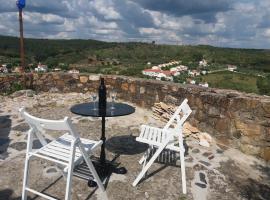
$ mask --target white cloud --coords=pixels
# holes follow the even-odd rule
[[[111,1],[101,0],[93,0],[95,1],[90,2],[90,6],[94,8],[100,15],[104,16],[104,19],[109,20],[116,20],[121,18],[120,14],[114,9],[114,5]]]
[[[200,1],[202,0],[192,0],[193,3],[181,8],[182,13],[177,9],[170,5],[180,6],[185,6],[184,1],[179,2],[175,0],[172,0],[173,4],[168,4],[164,1],[159,1],[161,5],[157,5],[155,0],[140,1],[130,0],[57,0],[28,0],[24,12],[25,37],[60,38],[88,38],[110,41],[130,41],[128,40],[150,41],[154,40],[158,43],[166,43],[175,44],[179,43],[188,44],[206,44],[222,46],[239,47],[270,48],[270,0],[264,0],[256,1],[248,0],[218,0],[215,5],[209,5],[213,0]],[[19,35],[18,15],[15,1],[0,0],[0,34],[7,35]]]
[[[268,30],[267,28],[264,32],[264,36],[268,37],[270,40],[270,27]]]

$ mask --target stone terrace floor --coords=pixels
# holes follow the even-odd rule
[[[133,199],[146,199],[159,200],[163,199],[180,200],[189,199],[202,200],[207,199],[211,200],[266,199],[270,199],[270,169],[266,163],[253,157],[242,154],[238,150],[219,145],[213,142],[209,148],[199,146],[197,141],[191,137],[186,139],[188,149],[186,157],[187,187],[188,195],[183,195],[181,191],[181,181],[179,162],[171,164],[154,163],[149,172],[147,178],[136,187],[131,185],[141,168],[138,162],[146,146],[134,143],[129,139],[139,135],[139,126],[145,123],[157,126],[163,124],[153,119],[151,111],[136,107],[136,113],[125,117],[108,118],[106,124],[106,136],[108,140],[107,149],[107,156],[109,160],[115,156],[115,152],[121,153],[116,161],[127,168],[128,173],[124,175],[111,174],[106,189],[106,196],[97,189],[88,187],[86,181],[74,177],[72,189],[73,193],[73,199],[77,200],[94,199],[108,199],[116,200]],[[7,97],[0,96],[0,200],[20,200],[22,184],[25,153],[27,124],[18,116],[18,107],[25,106],[30,113],[37,116],[50,119],[59,119],[69,115],[82,137],[98,140],[100,136],[101,122],[99,118],[89,118],[77,116],[70,112],[69,108],[76,103],[89,101],[89,94],[70,93],[66,94],[56,94],[42,93],[32,96],[30,91],[27,96],[23,91]],[[30,173],[30,185],[34,188],[52,195],[60,199],[64,199],[65,182],[58,167],[44,160],[32,159]],[[49,140],[56,136],[60,133],[55,133],[46,136]],[[29,193],[29,199],[41,199]],[[38,149],[39,143],[35,142],[34,146]]]

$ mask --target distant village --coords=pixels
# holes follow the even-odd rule
[[[22,67],[12,67],[11,65],[7,64],[0,64],[0,73],[20,73],[22,69],[20,68]],[[29,69],[30,67],[30,72],[43,73],[44,73],[48,72],[49,70],[48,66],[39,62],[37,66],[34,68],[33,69],[33,64],[29,64],[28,67]],[[49,71],[58,72],[63,71],[61,68],[54,68]],[[68,73],[79,73],[79,70],[73,69],[72,70],[68,70]]]
[[[107,58],[103,59],[99,58],[98,59],[96,55],[92,55],[94,56],[89,56],[87,60],[87,63],[83,64],[70,64],[68,68],[72,69],[67,71],[69,73],[80,73],[80,72],[77,68],[88,66],[88,67],[95,66],[99,65],[100,66],[119,65],[120,63],[118,60],[113,58],[114,59]],[[45,73],[50,71],[55,72],[65,71],[61,68],[61,67],[66,64],[62,63],[59,63],[59,67],[51,68],[49,69],[47,65],[40,62],[35,66],[34,64],[29,64],[27,67],[27,71],[39,73]],[[0,62],[0,73],[19,73],[22,71],[21,67],[17,66],[15,66],[15,67],[10,64],[1,64]]]
[[[191,69],[187,66],[183,65],[181,61],[173,61],[166,63],[161,64],[150,67],[152,63],[148,62],[147,64],[150,68],[142,70],[142,74],[147,77],[158,80],[173,81],[182,75],[185,75],[185,80],[180,82],[184,84],[188,83],[191,84],[196,84],[205,87],[209,86],[207,82],[199,82],[195,77],[205,75],[214,71],[207,71],[208,64],[205,59],[199,61],[197,69]],[[48,68],[48,66],[39,62],[35,68],[33,64],[28,64],[28,71],[35,73],[45,73],[49,71],[55,72],[59,72],[64,70],[60,68],[62,64],[60,63],[58,67],[51,69]],[[21,73],[21,67],[13,67],[9,64],[0,64],[0,73]],[[96,57],[88,58],[88,64],[92,65],[97,64],[108,65],[116,63],[118,66],[120,62],[117,60],[105,60],[99,61]],[[69,65],[70,70],[67,71],[67,73],[77,74],[81,72],[75,68],[76,64]],[[222,70],[227,70],[233,72],[237,70],[237,66],[233,65],[227,65],[227,68]]]
[[[189,67],[181,64],[183,62],[179,61],[173,61],[153,66],[150,68],[142,70],[142,74],[148,77],[158,80],[174,81],[174,77],[180,76],[181,74],[185,74],[189,77],[185,81],[181,83],[197,84],[204,87],[208,87],[209,86],[207,82],[198,82],[198,84],[194,78],[194,77],[202,75],[206,75],[208,73],[212,73],[206,70],[206,69],[208,65],[207,61],[204,59],[200,61],[199,62],[198,69],[189,69]],[[237,66],[233,65],[227,65],[227,70],[233,72],[237,69]],[[147,65],[151,65],[150,61]]]

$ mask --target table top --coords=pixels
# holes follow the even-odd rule
[[[131,114],[135,112],[135,108],[127,104],[123,103],[114,103],[114,108],[111,108],[111,103],[109,102],[107,102],[106,113],[105,117],[112,117],[123,116]],[[84,116],[101,117],[103,116],[99,113],[98,106],[98,102],[96,102],[96,110],[94,110],[94,103],[92,102],[88,102],[90,103],[85,103],[77,104],[71,107],[70,111],[75,114],[81,115]]]

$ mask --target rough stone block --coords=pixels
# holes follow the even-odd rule
[[[248,144],[240,144],[240,147],[241,151],[247,154],[252,155],[256,155],[260,154],[260,147],[258,147]]]
[[[98,75],[90,75],[89,78],[90,81],[99,81],[100,80],[100,76]]]
[[[80,76],[80,82],[83,83],[87,83],[88,79],[88,76]]]
[[[269,161],[270,161],[270,147],[265,147],[267,148],[263,148],[261,151],[261,156],[264,160]]]
[[[136,92],[136,88],[135,84],[131,84],[130,83],[129,90],[131,93],[135,93]]]
[[[125,91],[129,90],[128,89],[128,85],[129,87],[128,83],[124,83],[121,85],[121,89]]]
[[[262,134],[262,127],[258,124],[256,124],[252,121],[248,121],[244,122],[239,120],[236,120],[235,123],[236,130],[237,130],[241,131],[242,135],[249,136],[256,136]]]
[[[140,94],[144,94],[145,92],[145,87],[140,87]]]

